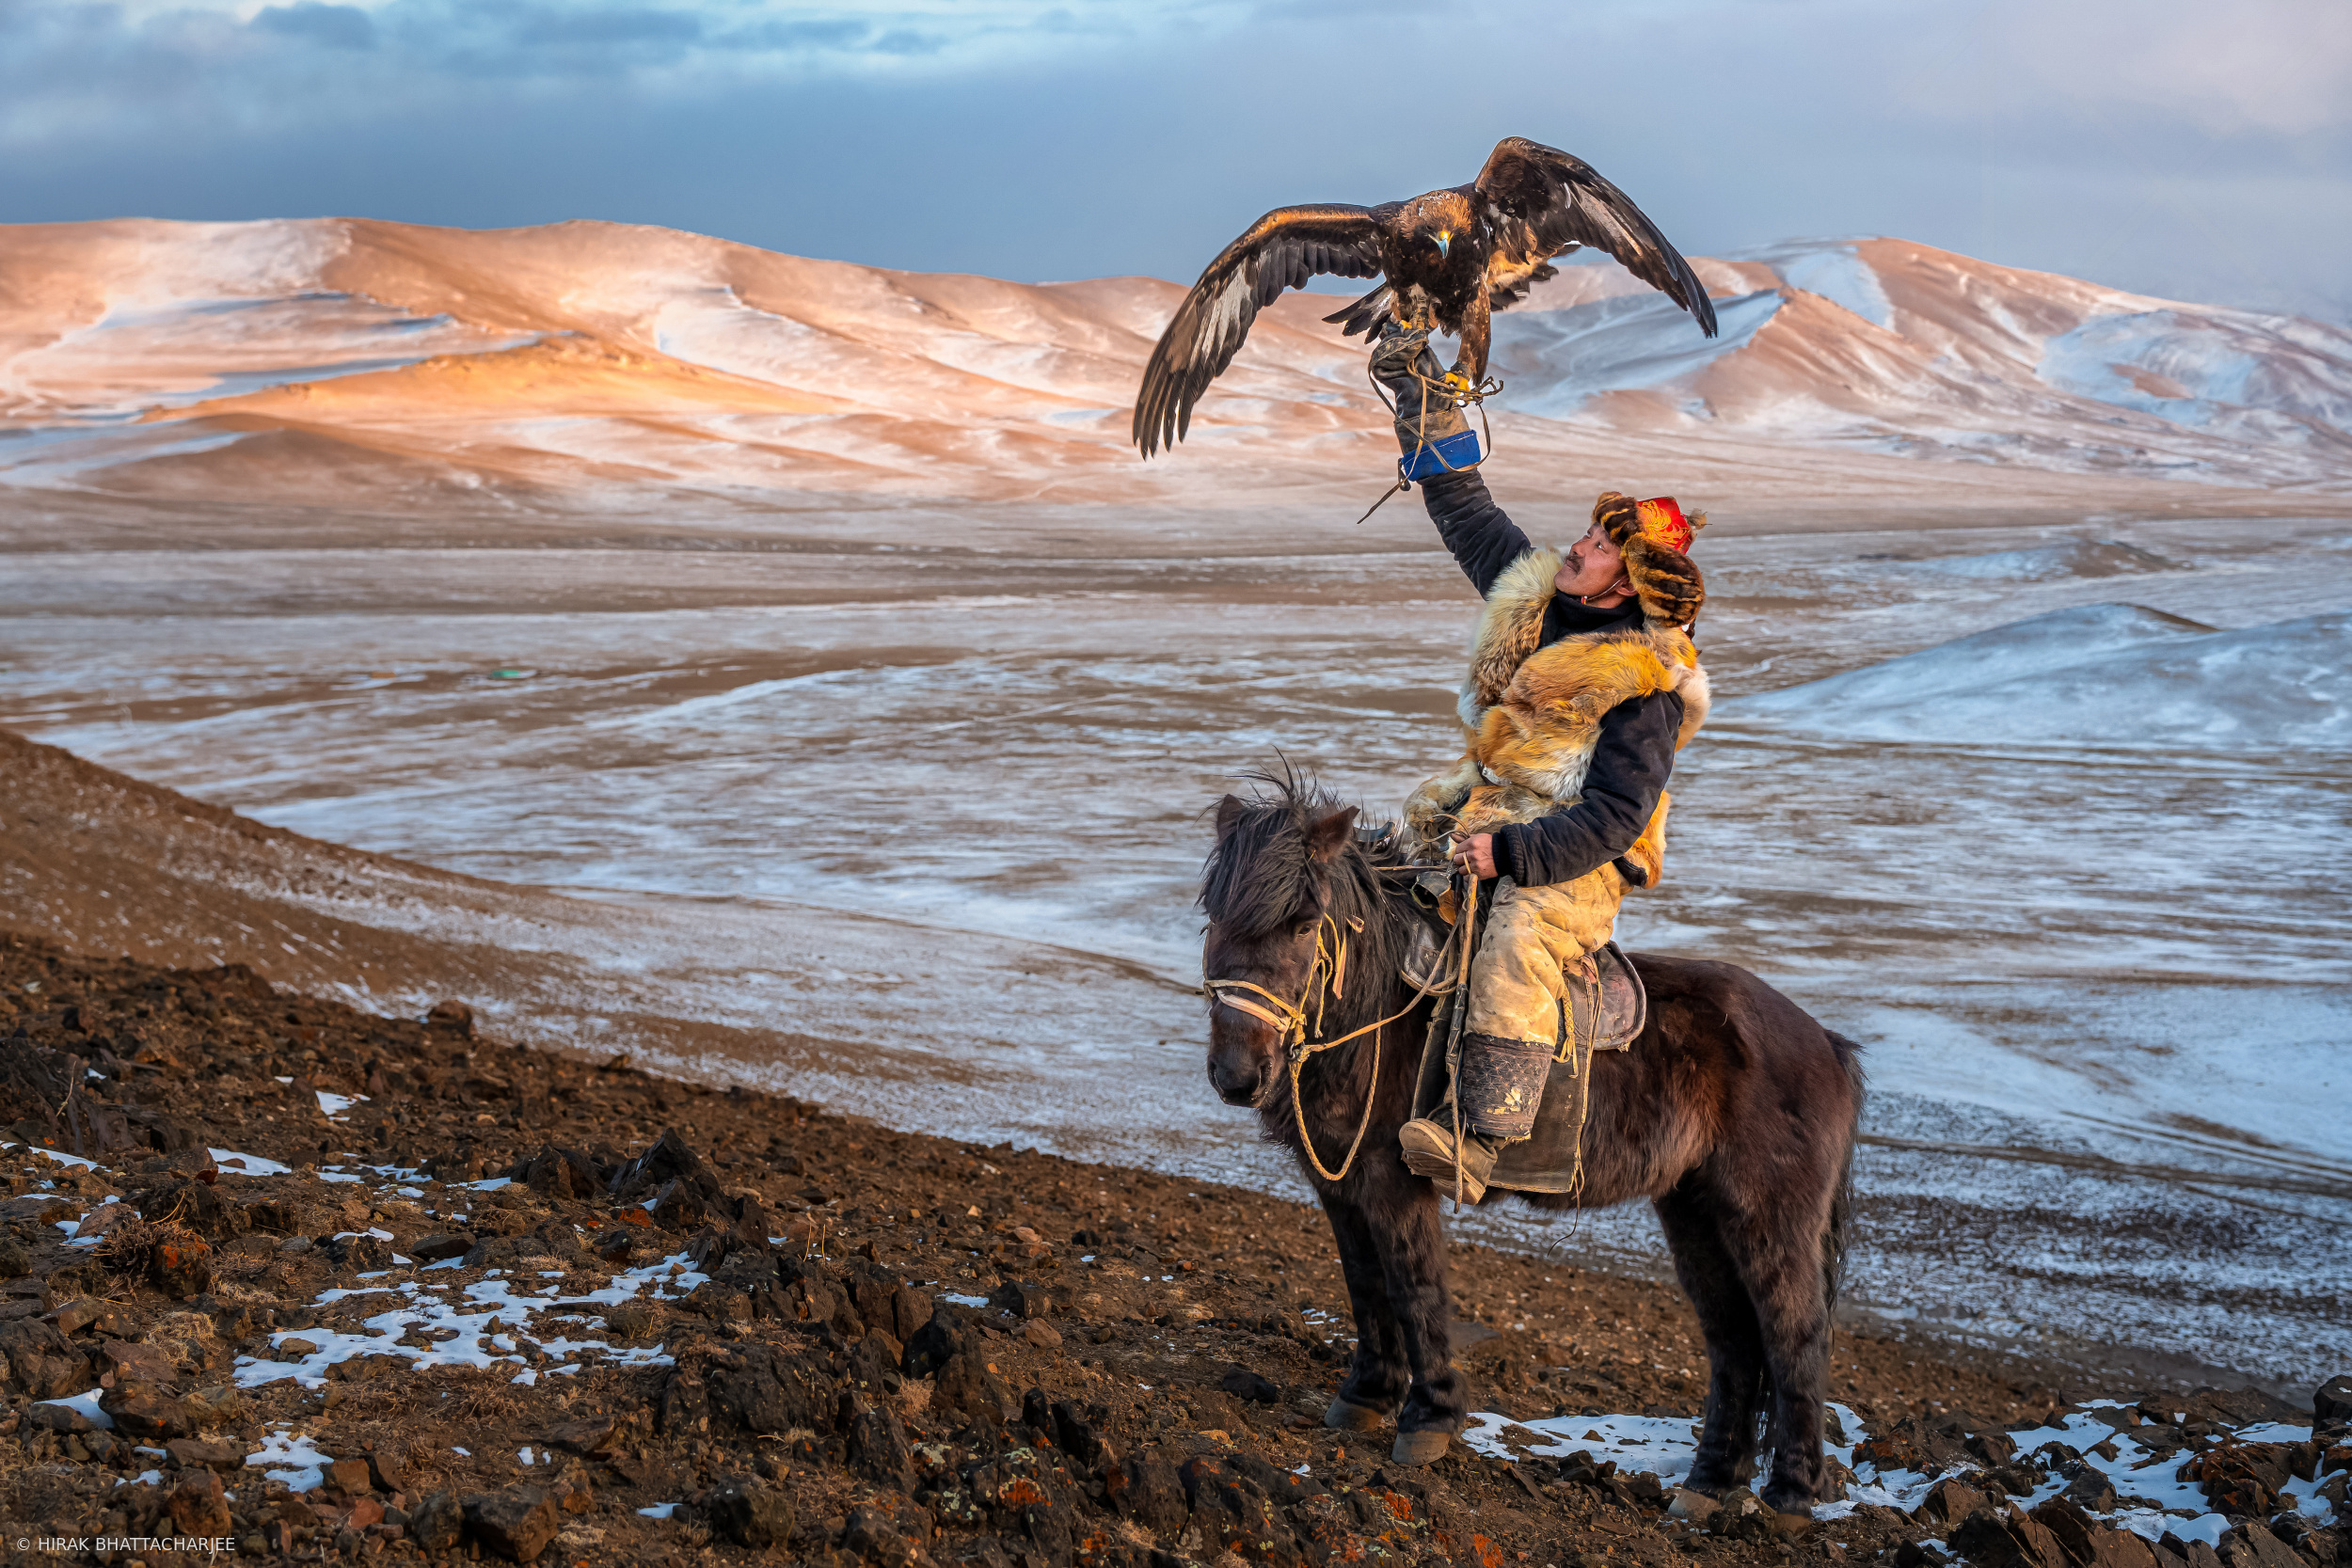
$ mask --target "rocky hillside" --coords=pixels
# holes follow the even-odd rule
[[[1676,1489],[1704,1382],[1693,1323],[1671,1288],[1463,1246],[1454,1255],[1459,1332],[1483,1412],[1446,1460],[1411,1472],[1387,1464],[1384,1443],[1320,1426],[1348,1345],[1338,1276],[1319,1214],[1242,1191],[889,1132],[791,1101],[666,1082],[612,1060],[521,1050],[478,1035],[462,1003],[400,1021],[272,988],[239,967],[190,971],[86,958],[20,936],[0,941],[0,1115],[11,1123],[0,1234],[0,1535],[205,1538],[257,1559],[466,1554],[595,1564],[791,1558],[828,1564],[1536,1563],[1972,1561],[2052,1568],[2327,1568],[2339,1560],[2352,1381],[2330,1383],[2308,1412],[2247,1390],[2103,1398],[2028,1365],[1959,1360],[1889,1339],[1843,1336],[1830,1371],[1843,1500],[1797,1520]],[[47,1560],[121,1559],[66,1541]]]

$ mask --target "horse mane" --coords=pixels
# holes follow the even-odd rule
[[[1410,935],[1408,923],[1390,902],[1391,881],[1383,877],[1406,863],[1392,837],[1369,845],[1354,834],[1326,866],[1315,862],[1307,848],[1310,825],[1349,803],[1319,786],[1311,777],[1285,764],[1280,770],[1263,769],[1244,776],[1255,787],[1204,863],[1200,907],[1215,921],[1245,940],[1267,938],[1327,913],[1338,920],[1348,942],[1347,990],[1334,1005],[1326,1026],[1334,1035],[1380,1015]]]

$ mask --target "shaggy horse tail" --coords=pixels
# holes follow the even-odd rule
[[[1856,1042],[1833,1031],[1827,1031],[1853,1091],[1853,1115],[1847,1130],[1845,1153],[1826,1230],[1822,1239],[1822,1262],[1826,1309],[1833,1318],[1839,1294],[1851,1236],[1853,1152],[1857,1136],[1861,1111],[1867,1090],[1866,1079],[1859,1058],[1861,1048]]]

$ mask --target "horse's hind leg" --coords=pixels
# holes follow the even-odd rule
[[[1388,1283],[1371,1227],[1362,1210],[1347,1197],[1327,1188],[1320,1196],[1332,1227],[1357,1327],[1359,1343],[1349,1370],[1326,1418],[1327,1426],[1367,1431],[1385,1425],[1406,1397],[1412,1374],[1404,1335],[1391,1307]]]
[[[1752,1475],[1756,1440],[1756,1420],[1767,1368],[1764,1337],[1748,1289],[1718,1227],[1717,1199],[1692,1176],[1654,1203],[1670,1246],[1677,1276],[1699,1319],[1710,1363],[1710,1385],[1692,1467],[1686,1485],[1712,1497],[1743,1482]]]
[[[1826,1471],[1821,1445],[1822,1396],[1827,1373],[1831,1329],[1823,1255],[1828,1206],[1825,1193],[1819,1212],[1802,1202],[1758,1203],[1739,1213],[1726,1208],[1720,1228],[1745,1285],[1761,1336],[1772,1402],[1766,1440],[1772,1451],[1772,1471],[1760,1492],[1765,1503],[1782,1513],[1807,1513],[1821,1495]],[[1785,1194],[1798,1184],[1785,1181],[1779,1189]]]

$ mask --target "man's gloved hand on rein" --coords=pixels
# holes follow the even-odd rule
[[[1444,387],[1444,372],[1428,347],[1429,331],[1425,328],[1403,330],[1390,323],[1375,346],[1371,357],[1371,374],[1388,392],[1394,406],[1394,425],[1401,450],[1406,455],[1470,428],[1458,402]]]

